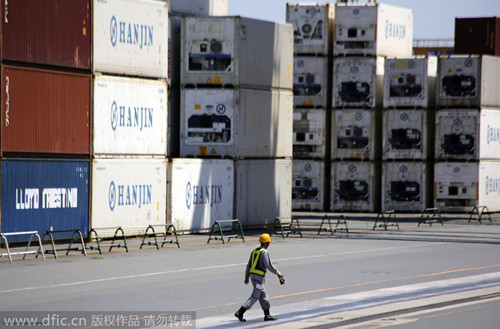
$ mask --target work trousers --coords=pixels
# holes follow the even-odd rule
[[[270,309],[270,304],[268,298],[267,293],[264,286],[264,278],[261,280],[250,279],[253,286],[254,287],[251,295],[247,300],[243,306],[244,308],[248,310],[249,309],[254,305],[257,300],[259,300],[261,307],[264,311],[266,311]]]

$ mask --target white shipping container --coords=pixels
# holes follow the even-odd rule
[[[485,107],[500,107],[500,57],[490,56],[485,55],[481,56],[476,56],[454,55],[454,56],[443,58],[439,58],[439,65],[437,97],[438,106],[443,107],[470,107],[474,108]]]
[[[105,1],[93,0],[93,15],[93,72],[108,73],[121,75],[153,77],[167,79],[168,71],[168,52],[169,30],[168,26],[169,18],[168,5],[165,1],[147,0],[109,0]]]
[[[351,3],[337,3],[335,15],[334,42],[334,47],[333,52],[335,56],[342,55],[364,55],[398,57],[408,57],[412,55],[413,31],[413,10],[379,3],[362,5],[350,2]]]
[[[180,15],[188,14],[198,16],[204,17],[213,16],[227,16],[228,14],[229,0],[168,0],[171,12]]]
[[[479,176],[478,197],[477,206],[487,206],[490,212],[500,212],[500,161],[479,161]]]
[[[163,159],[94,159],[92,163],[92,181],[91,198],[92,202],[91,213],[91,228],[115,228],[121,226],[127,235],[136,235],[144,233],[149,224],[166,224],[167,162]],[[114,235],[114,230],[98,231],[99,236],[110,236]]]
[[[323,211],[324,207],[324,184],[325,180],[324,169],[324,165],[323,161],[305,160],[293,159],[292,188],[292,209],[297,210],[310,210]]]
[[[293,156],[296,158],[319,158],[324,159],[326,156],[325,137],[326,127],[326,110],[293,109]]]
[[[333,106],[337,108],[349,107],[368,108],[374,108],[381,107],[383,103],[383,87],[385,59],[382,57],[371,58],[355,57],[345,57],[334,59],[332,98],[333,96]]]
[[[385,70],[383,104],[384,108],[402,107],[421,108],[432,108],[435,104],[435,82],[437,75],[437,57],[431,56],[422,58],[390,58],[386,59]]]
[[[229,160],[185,159],[173,159],[169,162],[168,203],[168,221],[174,224],[177,230],[196,232],[209,229],[216,220],[233,220],[234,180],[234,162]]]
[[[394,210],[400,212],[421,212],[425,209],[430,182],[427,167],[425,162],[384,162],[382,170],[382,211],[387,211]]]
[[[295,56],[294,59],[293,83],[294,101],[294,106],[302,108],[327,108],[328,80],[328,57],[315,57]]]
[[[212,17],[208,18],[188,17],[182,17],[181,42],[181,83],[185,86],[197,86],[218,85],[223,87],[268,88],[293,89],[293,28],[291,24],[276,23],[234,16],[236,17]]]
[[[479,168],[479,163],[465,162],[437,162],[435,165],[434,179],[435,185],[434,206],[440,208],[441,211],[460,212],[470,212],[473,207],[477,205],[478,194]],[[498,198],[496,201],[498,205]]]
[[[376,162],[372,162],[336,161],[332,163],[330,203],[330,211],[354,211],[373,212],[378,210],[380,194],[380,169]]]
[[[235,214],[242,224],[248,227],[261,227],[271,225],[276,217],[291,217],[292,203],[292,190],[291,186],[292,174],[292,159],[242,159],[235,161]]]
[[[293,129],[293,95],[291,91],[244,89],[215,89],[181,89],[181,140],[180,151],[182,157],[212,156],[237,158],[242,157],[292,157],[293,149],[292,139]]]
[[[293,3],[287,3],[286,18],[286,22],[294,24],[294,52],[297,54],[314,54],[327,56],[331,53],[333,36],[333,25],[335,14],[335,6],[332,4],[315,4]]]
[[[94,93],[93,102],[94,118],[93,127],[93,156],[122,155],[166,155],[167,147],[167,106],[168,98],[166,81],[95,75],[94,80]]]

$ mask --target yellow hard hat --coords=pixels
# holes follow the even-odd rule
[[[260,236],[259,241],[260,243],[264,243],[271,242],[271,238],[269,234],[265,233]]]

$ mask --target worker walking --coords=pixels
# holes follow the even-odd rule
[[[278,319],[270,315],[270,305],[266,291],[264,287],[264,283],[267,270],[278,276],[281,284],[284,284],[285,281],[282,273],[275,268],[272,263],[267,248],[270,246],[271,238],[269,234],[262,234],[259,239],[261,246],[253,250],[246,268],[244,284],[248,284],[250,279],[253,286],[252,294],[244,304],[234,315],[241,321],[243,322],[247,321],[243,318],[243,314],[254,305],[258,299],[264,312],[264,320],[267,321],[277,320]]]

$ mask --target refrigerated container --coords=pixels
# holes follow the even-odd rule
[[[438,59],[437,105],[440,107],[467,107],[471,108],[488,107],[500,107],[500,57],[490,56],[485,55],[481,56],[473,55],[455,55]]]
[[[245,227],[254,228],[270,227],[276,217],[291,217],[292,203],[292,159],[241,159],[235,161],[235,216]]]
[[[190,1],[182,0],[168,0],[171,12],[177,15],[193,15],[202,17],[215,16],[227,16],[228,14],[229,0],[188,0]]]
[[[173,223],[178,231],[196,232],[209,230],[215,221],[233,219],[234,193],[234,162],[230,160],[200,159],[173,159],[169,162],[168,177],[168,197],[167,218],[169,223]]]
[[[293,159],[292,164],[293,168],[292,173],[292,210],[308,210],[323,211],[324,207],[324,190],[325,186],[324,163],[322,160],[305,160]]]
[[[293,95],[291,91],[245,89],[181,89],[181,118],[180,127],[181,131],[180,146],[181,157],[230,157],[234,158],[243,157],[292,157],[293,147],[292,141],[293,127]]]
[[[337,3],[335,9],[334,47],[333,52],[335,56],[344,55],[353,55],[360,56],[364,55],[396,57],[408,57],[412,55],[413,32],[413,10],[379,3],[369,3],[362,5],[347,2],[343,3]]]
[[[87,237],[89,229],[89,192],[90,166],[88,160],[61,160],[51,159],[3,158],[1,162],[1,190],[2,194],[1,217],[1,233],[16,232],[37,231],[41,237],[49,230],[74,230],[79,229],[84,237]],[[29,234],[13,237],[9,237],[9,241],[26,241],[30,238]],[[70,239],[73,232],[66,232],[53,235],[57,239]]]
[[[328,92],[329,88],[328,83],[328,74],[329,66],[327,57],[317,57],[295,56],[294,59],[293,84],[294,102],[294,107],[307,108],[327,108]]]
[[[293,154],[294,158],[314,158],[325,159],[326,155],[325,136],[327,127],[326,122],[326,110],[322,109],[320,110],[294,109],[293,114]]]
[[[92,79],[90,74],[80,74],[45,70],[16,66],[2,65],[1,72],[2,125],[1,132],[1,150],[3,155],[14,154],[23,156],[40,155],[61,156],[62,154],[83,157],[91,157],[92,111],[91,97],[92,87]]]
[[[396,108],[400,107],[413,108],[433,108],[435,105],[435,83],[437,75],[437,57],[433,56],[427,57],[403,58],[390,58],[386,59],[385,69],[383,103],[384,108]]]
[[[332,50],[333,30],[333,25],[335,14],[335,6],[332,4],[321,4],[287,3],[286,16],[286,22],[290,23],[294,25],[294,50],[295,54],[322,55],[328,57]]]
[[[332,211],[374,212],[379,210],[380,204],[380,184],[381,180],[380,163],[369,161],[364,162],[350,161],[336,161],[332,163],[331,180],[330,207],[331,212]]]
[[[155,0],[93,0],[93,72],[132,76],[150,77],[168,79],[169,12],[167,2]]]
[[[332,103],[335,108],[353,107],[362,108],[377,108],[382,106],[383,102],[383,89],[385,58],[381,57],[372,58],[368,57],[345,57],[341,58],[335,58],[333,66],[333,74]]]
[[[266,88],[293,89],[293,28],[291,24],[277,23],[235,16],[231,17],[211,17],[207,18],[193,17],[183,17],[181,33],[181,85],[191,87],[197,86],[201,87],[212,86],[238,88]]]
[[[136,155],[160,155],[165,156],[167,151],[167,106],[168,102],[167,83],[163,80],[155,80],[99,75],[95,75],[94,80],[94,117],[93,156]]]
[[[469,18],[455,18],[455,31],[454,54],[487,54],[496,56],[500,56],[500,17],[471,17]]]
[[[111,228],[122,227],[126,235],[142,235],[149,225],[166,224],[167,163],[165,159],[119,158],[92,160],[91,221],[91,227],[97,230],[100,237],[106,237],[113,236],[115,230],[100,230],[104,228]]]

